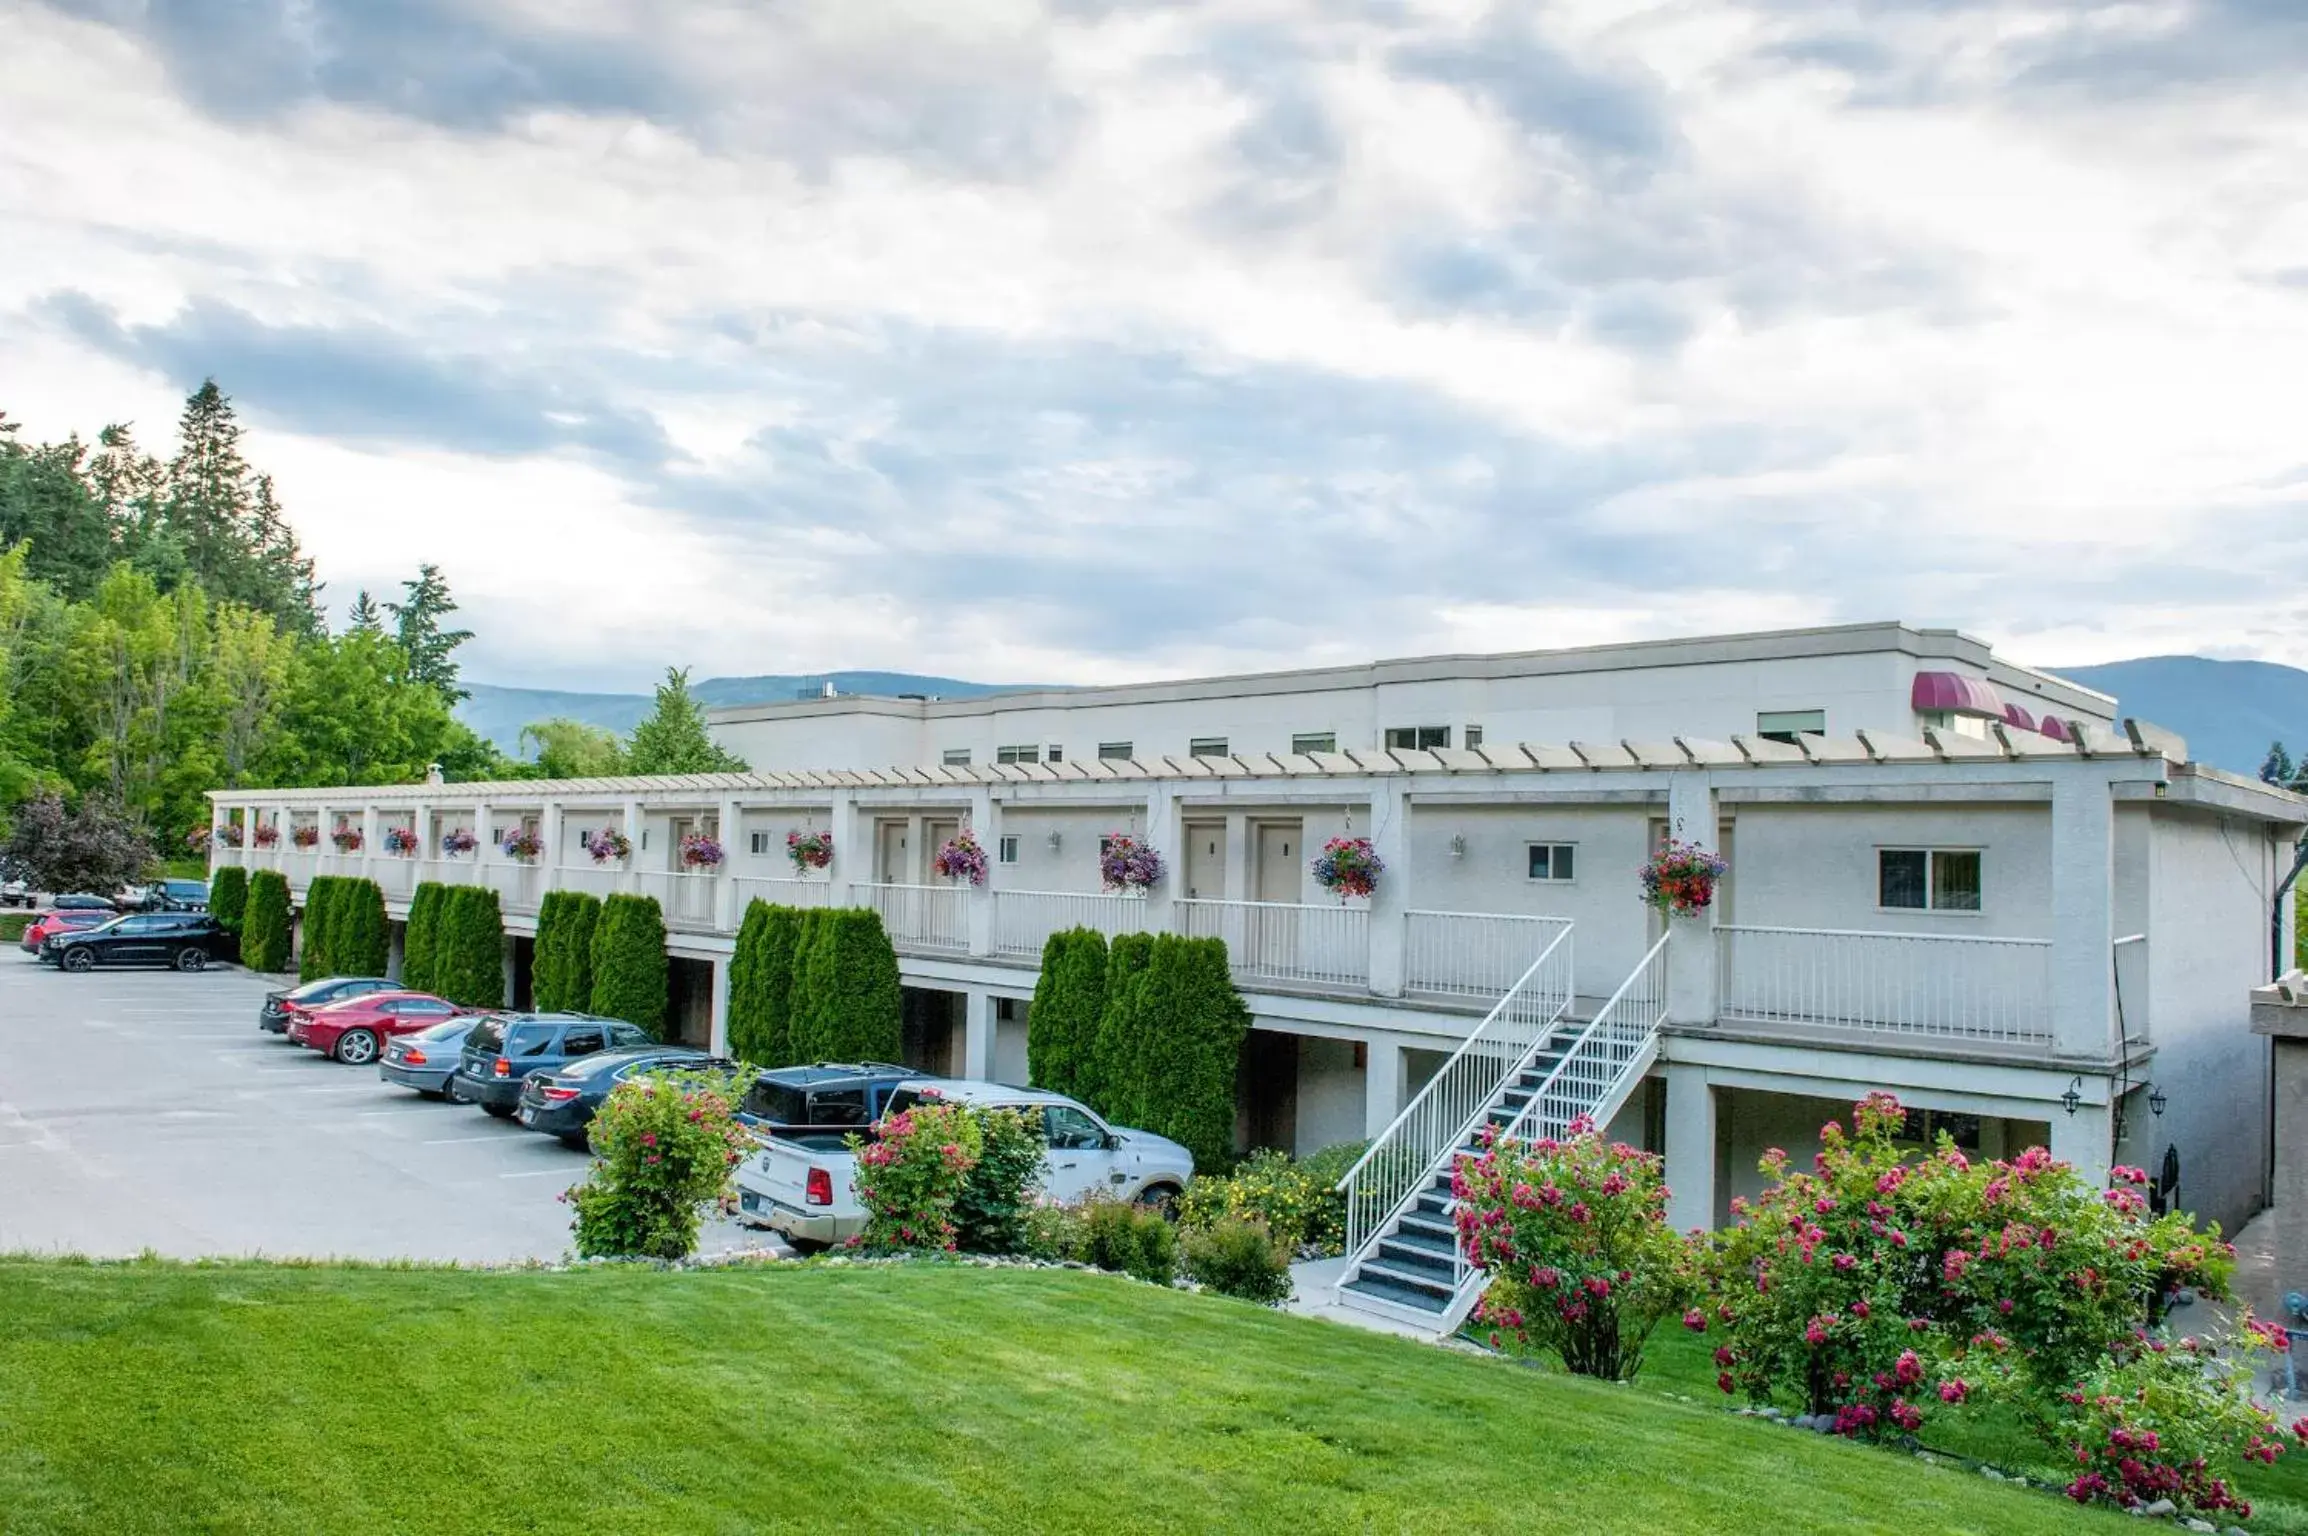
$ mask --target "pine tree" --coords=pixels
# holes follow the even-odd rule
[[[473,636],[470,631],[442,629],[442,621],[458,608],[438,567],[430,562],[421,564],[419,577],[404,584],[406,601],[383,604],[395,621],[394,637],[404,653],[407,679],[433,688],[451,705],[469,696],[457,686],[458,668],[452,653]]]
[[[230,401],[211,378],[188,396],[179,423],[179,451],[169,465],[166,520],[183,545],[191,574],[212,593],[243,600],[244,526],[251,512],[250,470],[239,449],[242,431]]]
[[[624,772],[639,775],[654,775],[744,772],[747,764],[710,740],[701,708],[688,689],[688,669],[667,668],[666,681],[656,688],[654,712],[636,726],[626,748]]]
[[[383,636],[384,627],[381,611],[366,587],[358,590],[348,614],[347,633]]]

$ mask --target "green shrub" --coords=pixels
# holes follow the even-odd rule
[[[1260,1221],[1228,1218],[1186,1235],[1184,1242],[1186,1272],[1203,1288],[1271,1307],[1288,1300],[1293,1292],[1288,1249]]]
[[[728,1029],[731,1051],[742,1060],[765,1066],[786,1066],[801,1059],[795,1052],[791,1027],[797,958],[803,925],[802,911],[756,899],[748,905],[736,942],[731,964]]]
[[[979,1131],[980,1153],[953,1205],[957,1244],[962,1251],[992,1254],[1016,1254],[1026,1246],[1025,1216],[1048,1153],[1038,1116],[1015,1110],[988,1108],[972,1110]]]
[[[387,917],[382,890],[373,880],[345,878],[339,888],[332,920],[336,930],[331,942],[331,957],[338,974],[382,977],[386,971],[389,947]]]
[[[256,871],[250,882],[243,923],[242,946],[243,961],[251,970],[266,973],[281,973],[289,969],[291,944],[290,892],[286,878],[275,870]]]
[[[533,950],[532,991],[535,1006],[542,1011],[590,1011],[592,1000],[592,942],[602,908],[601,899],[581,891],[557,891],[548,893],[540,907],[539,926]]]
[[[1028,1077],[1034,1086],[1099,1102],[1093,1083],[1100,1077],[1095,1060],[1100,1019],[1103,1012],[1107,963],[1107,942],[1101,932],[1079,927],[1048,936],[1028,1018]]]
[[[435,991],[435,957],[438,947],[442,906],[450,888],[434,882],[422,882],[415,889],[405,927],[402,970],[399,980],[404,987],[414,990]]]
[[[801,964],[791,1027],[793,1056],[800,1061],[895,1061],[902,1049],[901,993],[896,955],[878,914],[867,908],[819,913],[816,933]]]
[[[572,1224],[577,1252],[585,1257],[637,1257],[673,1261],[688,1257],[696,1250],[703,1213],[727,1204],[731,1175],[751,1139],[734,1118],[735,1104],[724,1081],[703,1075],[667,1074],[619,1084],[591,1123],[590,1138],[595,1157],[586,1181],[563,1194],[577,1212]]]
[[[1323,1256],[1334,1256],[1342,1250],[1344,1238],[1344,1203],[1332,1186],[1347,1164],[1328,1182],[1317,1176],[1310,1164],[1297,1164],[1288,1155],[1270,1149],[1258,1151],[1226,1177],[1197,1177],[1179,1199],[1179,1223],[1190,1230],[1207,1230],[1227,1220],[1262,1222],[1275,1241],[1294,1254],[1305,1248]]]
[[[1087,1240],[1085,1209],[1050,1201],[1034,1201],[1023,1211],[1021,1225],[1021,1251],[1030,1257],[1047,1262],[1088,1262],[1083,1258]]]
[[[880,1123],[878,1138],[869,1144],[853,1134],[848,1141],[856,1155],[855,1187],[869,1218],[855,1245],[870,1253],[955,1249],[957,1243],[956,1208],[983,1147],[978,1120],[967,1107],[927,1098]]]
[[[340,876],[317,876],[308,884],[302,916],[298,962],[299,980],[309,981],[341,973],[334,956],[336,917],[336,905],[345,882]]]
[[[501,1007],[505,1003],[503,926],[497,893],[492,889],[470,886],[449,887],[441,896],[431,948],[430,991],[468,1007]]]
[[[665,930],[659,903],[651,896],[613,895],[605,901],[594,929],[590,958],[592,981],[590,1012],[630,1022],[662,1039],[668,1003],[669,968],[665,947]]]
[[[1133,985],[1131,1025],[1138,1039],[1137,1126],[1186,1145],[1201,1168],[1223,1167],[1233,1152],[1241,1042],[1249,1027],[1249,1014],[1233,984],[1224,941],[1162,935],[1155,939],[1145,972]]]
[[[1164,1286],[1174,1284],[1178,1267],[1177,1235],[1171,1224],[1159,1212],[1118,1200],[1094,1199],[1084,1204],[1082,1219],[1082,1244],[1076,1260],[1104,1270],[1128,1274]]]
[[[248,895],[248,872],[239,865],[228,864],[218,868],[210,877],[209,912],[226,931],[236,935],[241,931]]]
[[[1138,1004],[1142,982],[1153,952],[1154,936],[1146,934],[1117,935],[1109,947],[1104,978],[1103,998],[1093,1052],[1096,1062],[1092,1075],[1100,1093],[1088,1101],[1112,1121],[1136,1125],[1143,1124],[1143,1073],[1140,1056],[1144,1043],[1139,1025]]]

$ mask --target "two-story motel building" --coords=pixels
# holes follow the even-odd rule
[[[683,1033],[719,1042],[734,931],[748,900],[874,906],[894,936],[908,993],[908,1056],[922,1068],[1022,1082],[1037,960],[1048,933],[1078,924],[1223,937],[1255,1023],[1243,1061],[1240,1141],[1303,1150],[1375,1135],[1439,1162],[1470,1117],[1545,1079],[1534,1115],[1591,1110],[1666,1156],[1678,1222],[1721,1221],[1771,1145],[1806,1155],[1821,1124],[1868,1090],[1887,1087],[1982,1153],[2040,1142],[2087,1170],[2146,1164],[2171,1198],[2232,1228],[2263,1202],[2268,1132],[2267,1045],[2248,1034],[2246,995],[2290,933],[2281,891],[2308,801],[2186,760],[2183,742],[2117,715],[2109,697],[2002,660],[1961,634],[1887,624],[947,700],[828,697],[722,709],[712,728],[749,774],[216,793],[215,818],[320,830],[319,850],[217,846],[217,859],[378,879],[397,920],[420,880],[488,882],[508,914],[508,1000],[523,999],[538,898],[555,887],[654,894],[666,912]],[[1715,846],[1732,871],[1705,916],[1665,920],[1638,899],[1637,868],[1669,834]],[[1387,867],[1372,898],[1339,902],[1313,885],[1308,860],[1333,836],[1369,837]],[[1152,840],[1170,873],[1145,895],[1101,891],[1100,840],[1116,831]],[[994,860],[983,888],[935,879],[929,861],[966,826]],[[797,829],[832,833],[831,869],[797,873],[785,841]],[[728,849],[717,870],[683,870],[681,836],[702,829]],[[1407,1296],[1380,1231],[1365,1270],[1389,1301]],[[631,859],[597,864],[583,839],[606,825],[627,833]],[[518,825],[542,834],[543,856],[517,864],[498,845]],[[417,831],[420,857],[382,853],[387,826]],[[473,830],[477,853],[445,857],[443,837]],[[357,854],[328,851],[336,827],[364,833]]]

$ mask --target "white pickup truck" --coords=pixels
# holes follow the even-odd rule
[[[977,1107],[1016,1109],[1040,1117],[1048,1147],[1038,1192],[1045,1198],[1072,1204],[1096,1193],[1123,1200],[1159,1201],[1180,1194],[1193,1175],[1193,1156],[1184,1146],[1148,1132],[1112,1127],[1079,1102],[1059,1094],[988,1082],[926,1079],[902,1085],[891,1094],[887,1112],[894,1115],[927,1095]],[[807,1135],[765,1142],[738,1166],[739,1221],[779,1232],[800,1252],[818,1252],[863,1230],[868,1216],[854,1189],[855,1159],[836,1135]]]

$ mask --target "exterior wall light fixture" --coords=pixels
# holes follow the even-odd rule
[[[1454,834],[1449,843],[1449,851],[1452,859],[1459,859],[1465,856],[1467,849],[1466,840],[1463,834]]]
[[[2072,1117],[2078,1112],[2082,1102],[2080,1075],[2073,1078],[2070,1084],[2059,1100],[2067,1115]]]
[[[2168,1104],[2168,1097],[2159,1085],[2151,1084],[2147,1102],[2153,1114],[2158,1117],[2163,1114]]]
[[[1050,851],[1054,854],[1060,851],[1063,842],[1061,830],[1053,829],[1047,834],[1046,843]]]

